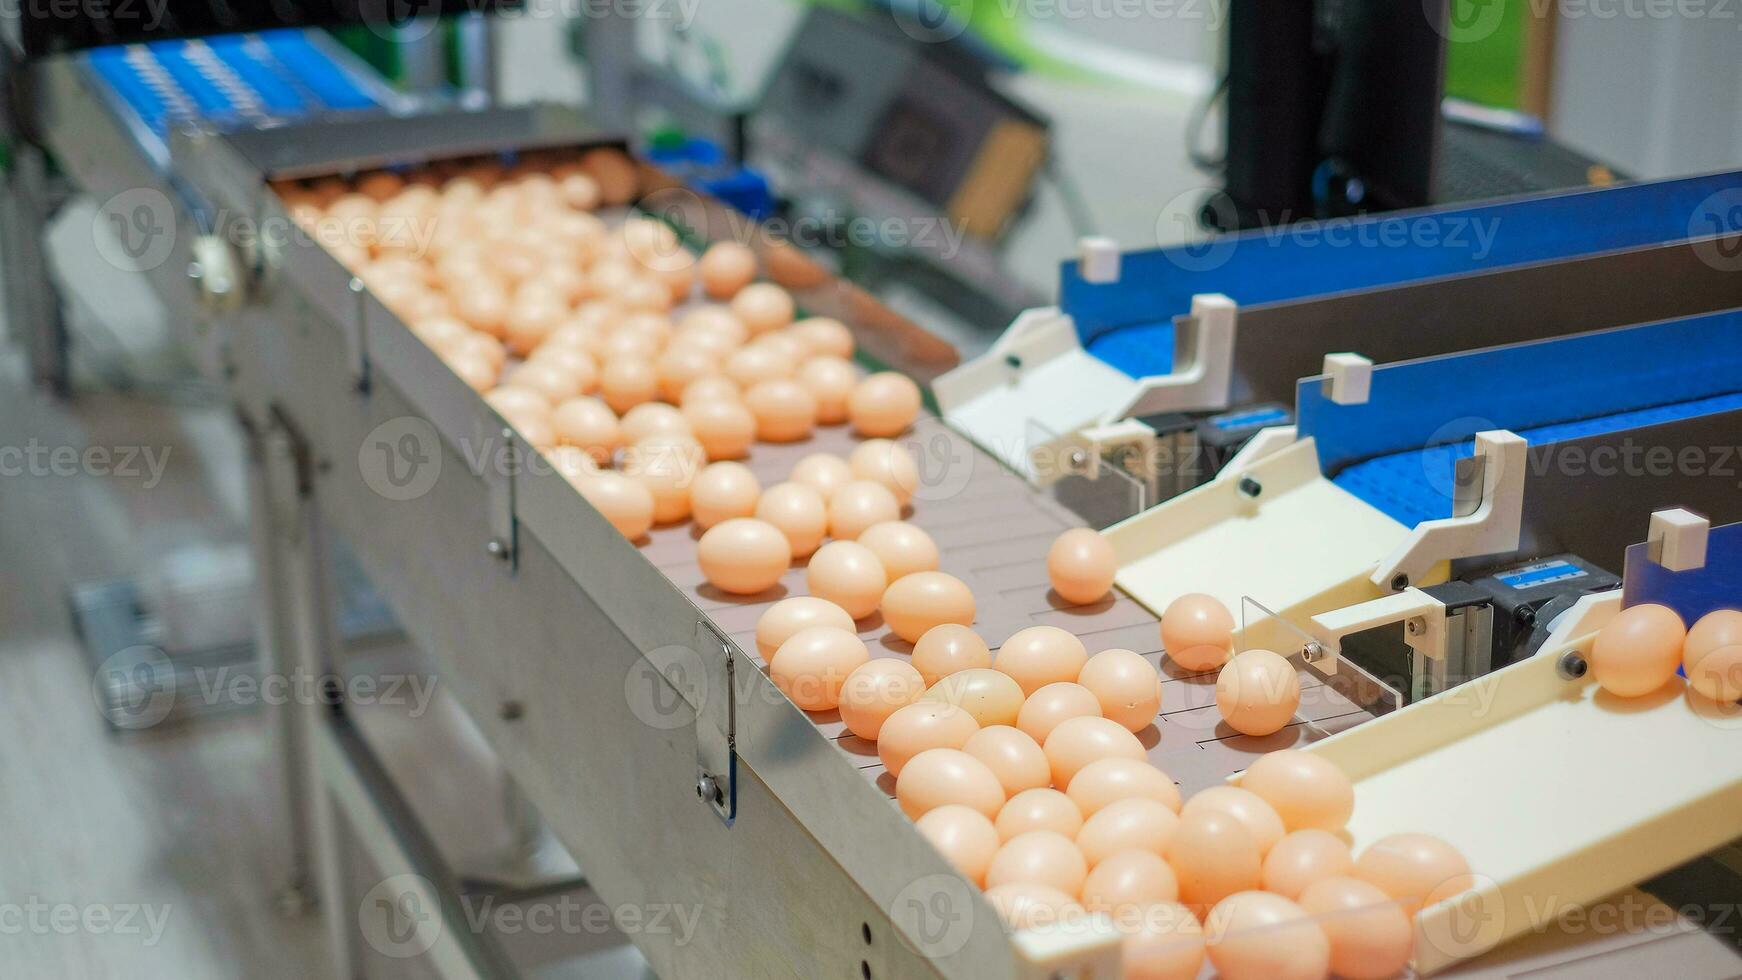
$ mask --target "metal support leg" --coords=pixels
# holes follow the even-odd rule
[[[45,154],[40,148],[19,141],[10,148],[14,158],[0,198],[0,251],[6,314],[10,332],[26,346],[32,380],[62,399],[70,395],[69,341],[60,298],[51,276],[45,249],[45,234],[56,207]]]

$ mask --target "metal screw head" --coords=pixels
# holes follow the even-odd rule
[[[506,542],[499,538],[493,537],[486,542],[486,552],[500,559],[506,560],[508,553]]]
[[[697,780],[696,791],[698,798],[710,804],[718,804],[723,802],[723,793],[716,778],[712,774],[702,773]]]
[[[1321,659],[1325,655],[1326,651],[1323,645],[1316,641],[1310,641],[1303,647],[1302,654],[1303,660],[1308,663],[1314,663]]]
[[[1262,494],[1263,488],[1261,482],[1250,476],[1241,478],[1237,486],[1239,492],[1250,498],[1256,498]]]
[[[1578,651],[1569,651],[1562,656],[1557,665],[1557,671],[1562,678],[1568,680],[1575,680],[1583,678],[1589,670],[1589,663]]]
[[[1419,636],[1425,633],[1426,629],[1425,620],[1421,617],[1411,617],[1405,623],[1407,631],[1411,636]]]
[[[1391,588],[1395,591],[1401,591],[1409,586],[1410,583],[1407,574],[1399,573],[1392,578],[1391,583]]]

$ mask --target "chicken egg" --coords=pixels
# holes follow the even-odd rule
[[[439,353],[451,349],[461,340],[476,333],[469,325],[450,315],[442,315],[418,319],[411,322],[410,329],[431,348]]]
[[[1046,684],[1057,682],[1074,682],[1080,674],[1088,659],[1084,646],[1076,637],[1058,627],[1036,626],[1023,629],[1008,638],[998,652],[994,667],[1016,679],[1026,695],[1030,695]]]
[[[959,804],[948,804],[932,809],[915,821],[915,828],[958,871],[977,886],[983,886],[985,873],[1000,844],[995,827],[986,816],[971,807]]]
[[[1162,856],[1179,828],[1180,818],[1164,804],[1146,797],[1131,797],[1110,803],[1086,818],[1076,837],[1077,844],[1092,868],[1114,854],[1132,850],[1143,850]]]
[[[898,581],[907,575],[936,570],[940,562],[939,550],[928,534],[915,525],[901,521],[887,521],[874,524],[864,530],[855,540],[871,550],[883,564],[892,581]]]
[[[569,375],[578,386],[580,394],[588,394],[597,387],[597,367],[591,356],[581,350],[563,347],[553,348],[547,345],[539,348],[530,358],[529,363],[546,363]],[[471,335],[484,342],[494,344],[500,349],[501,344],[483,335],[475,333]]]
[[[692,402],[683,408],[682,413],[696,439],[701,443],[710,460],[739,459],[745,457],[754,438],[756,425],[755,418],[748,408],[736,400],[715,399]]]
[[[910,502],[919,485],[919,471],[912,454],[905,448],[887,439],[870,439],[857,446],[849,456],[849,467],[855,479],[877,483],[888,489],[902,507]]]
[[[614,453],[624,442],[617,416],[605,403],[596,398],[582,396],[562,401],[552,413],[551,420],[559,441],[567,445],[577,446],[587,451],[602,465],[608,464]]]
[[[1406,915],[1413,918],[1419,909],[1446,899],[1473,887],[1474,881],[1467,862],[1459,852],[1444,841],[1426,834],[1404,833],[1389,836],[1374,842],[1357,858],[1353,876],[1374,886],[1400,902]]]
[[[964,582],[954,576],[935,571],[914,573],[895,580],[887,588],[879,604],[883,619],[900,639],[914,643],[929,630],[944,623],[954,623],[965,626],[972,625],[976,611],[975,597]],[[1020,695],[1020,689],[1012,682],[1010,687]]]
[[[848,420],[848,400],[857,380],[857,373],[848,361],[835,357],[819,356],[804,360],[797,369],[796,380],[810,391],[817,403],[817,423],[824,425],[838,425]]]
[[[660,355],[655,364],[655,370],[658,381],[660,397],[672,403],[680,403],[685,389],[690,383],[716,372],[718,364],[716,357],[704,348],[674,343]]]
[[[761,491],[760,483],[748,467],[736,462],[717,462],[704,467],[697,476],[691,488],[691,503],[692,515],[698,527],[705,531],[729,519],[752,517]],[[787,544],[788,562],[790,562],[790,544]]]
[[[759,382],[744,393],[744,402],[756,418],[758,438],[763,441],[780,443],[793,442],[808,438],[813,431],[815,418],[815,400],[803,386],[789,379],[776,379]]]
[[[680,317],[678,325],[680,331],[698,334],[713,334],[723,339],[728,347],[736,348],[747,342],[750,336],[749,329],[737,315],[727,306],[716,304],[703,304],[692,309]]]
[[[550,334],[569,312],[565,306],[555,302],[537,301],[517,301],[511,305],[504,323],[504,340],[513,352],[521,356],[526,356],[543,343]]]
[[[982,668],[962,671],[944,678],[927,689],[921,700],[940,701],[957,705],[967,712],[982,727],[1012,725],[1022,701],[1020,691],[1008,677],[991,670]]]
[[[867,647],[854,633],[830,626],[815,626],[802,629],[784,642],[769,661],[768,674],[778,688],[804,711],[826,711],[838,706],[841,691],[848,677],[870,659]]]
[[[508,380],[511,385],[536,391],[543,395],[553,405],[581,395],[581,387],[578,379],[553,362],[524,362],[509,374]]]
[[[1289,830],[1318,829],[1328,831],[1341,831],[1352,814],[1354,806],[1354,791],[1350,779],[1339,767],[1318,755],[1298,750],[1284,750],[1268,753],[1257,760],[1240,776],[1239,785],[1262,798],[1273,807]]]
[[[1221,717],[1234,730],[1252,736],[1263,736],[1275,733],[1290,723],[1300,703],[1300,684],[1298,672],[1287,660],[1273,652],[1265,650],[1247,650],[1233,657],[1221,670],[1216,685],[1216,703]]]
[[[599,379],[599,395],[616,413],[624,414],[636,406],[653,400],[658,392],[656,372],[647,361],[628,358],[620,358],[606,362]]]
[[[757,262],[754,252],[746,246],[735,242],[718,242],[706,249],[699,262],[699,271],[704,290],[709,297],[719,300],[730,299],[753,281],[757,270]]]
[[[1067,895],[1080,894],[1089,866],[1071,838],[1052,831],[1038,830],[1021,834],[1005,842],[994,856],[986,874],[986,883],[990,888],[1006,884],[1036,884],[1054,888]]]
[[[474,329],[499,338],[504,335],[506,321],[509,311],[509,301],[505,291],[492,280],[485,278],[479,278],[463,283],[451,284],[449,291],[453,301],[455,314]]]
[[[798,321],[791,326],[791,333],[803,342],[813,356],[827,356],[845,361],[854,355],[854,340],[850,329],[838,320],[825,317],[810,317]]]
[[[543,453],[553,470],[578,489],[580,482],[584,479],[597,475],[600,471],[597,463],[590,454],[575,446],[557,445]]]
[[[843,722],[854,735],[876,742],[884,721],[897,710],[918,700],[925,690],[921,676],[908,663],[892,658],[878,658],[869,661],[853,671],[846,680],[840,694],[838,708]],[[851,620],[836,608],[835,612],[851,625]]]
[[[582,480],[578,487],[583,497],[599,511],[625,538],[634,541],[646,534],[652,525],[654,516],[654,498],[644,485],[620,474],[606,471]]]
[[[847,461],[838,456],[825,453],[816,453],[804,457],[794,466],[790,476],[790,480],[812,486],[827,500],[834,492],[853,480],[851,469]]]
[[[1683,648],[1682,662],[1690,685],[1698,694],[1721,704],[1732,704],[1742,699],[1742,611],[1724,609],[1711,612],[1702,617],[1687,634]]]
[[[1264,858],[1261,873],[1263,889],[1296,901],[1310,885],[1327,878],[1352,875],[1355,862],[1350,847],[1342,839],[1325,830],[1308,829],[1289,833],[1278,841]]]
[[[1168,657],[1186,671],[1200,672],[1221,668],[1229,659],[1232,651],[1233,617],[1222,603],[1208,595],[1193,593],[1176,598],[1165,610],[1160,623],[1162,643]]]
[[[755,344],[739,349],[728,355],[722,366],[723,373],[741,388],[748,391],[761,382],[792,378],[796,371],[797,364],[782,351],[765,345]]]
[[[584,173],[572,172],[562,175],[557,182],[559,196],[566,205],[579,211],[593,211],[600,205],[601,193],[598,183]]]
[[[788,482],[775,485],[763,493],[757,504],[755,516],[776,526],[787,536],[795,559],[807,558],[814,554],[821,544],[827,528],[827,511],[822,496],[810,487],[799,483]]]
[[[679,522],[687,518],[691,511],[690,488],[703,456],[699,444],[670,435],[651,437],[630,447],[624,454],[623,472],[643,483],[653,495],[655,502],[655,523],[663,525]]]
[[[738,595],[753,595],[772,588],[791,564],[790,548],[784,536],[770,524],[747,517],[730,517],[712,526],[698,541],[698,557],[704,576],[709,583],[725,592]]]
[[[1324,980],[1330,974],[1330,943],[1325,933],[1299,905],[1285,898],[1260,891],[1250,890],[1228,895],[1217,904],[1206,919],[1208,936],[1207,953],[1221,980]]]
[[[1672,679],[1681,663],[1687,631],[1682,619],[1674,610],[1660,604],[1639,604],[1620,611],[1598,634],[1590,653],[1590,667],[1597,684],[1610,693],[1623,698],[1641,697],[1660,689]]]
[[[1225,812],[1209,810],[1181,818],[1165,849],[1164,855],[1179,877],[1181,902],[1195,908],[1209,908],[1231,894],[1261,888],[1262,861],[1257,842],[1243,824]]]
[[[475,391],[482,392],[490,390],[497,382],[500,371],[486,358],[477,354],[456,354],[443,359],[449,368],[465,383]]]
[[[794,366],[790,376],[796,377],[798,367],[807,359],[808,351],[802,342],[785,331],[774,331],[755,336],[751,341],[750,346],[769,351],[788,360]]]
[[[900,520],[900,505],[893,494],[879,483],[856,479],[839,488],[828,498],[829,518],[829,532],[832,537],[843,540],[854,540],[865,530],[876,523]]]
[[[964,670],[992,666],[992,658],[986,643],[977,633],[965,626],[945,623],[926,632],[914,646],[911,661],[929,686],[936,683],[939,679]]]
[[[511,383],[494,388],[485,397],[486,402],[507,420],[517,416],[549,417],[552,413],[552,400],[540,389]]]
[[[1041,687],[1021,703],[1015,724],[1023,732],[1039,743],[1043,743],[1057,725],[1072,717],[1101,717],[1100,706],[1094,694],[1081,686],[1070,682],[1055,682]]]
[[[1083,817],[1069,798],[1058,790],[1044,787],[1037,787],[1021,791],[1011,796],[996,818],[995,825],[1001,840],[1006,842],[1026,833],[1037,831],[1048,831],[1074,840],[1083,826]]]
[[[920,700],[896,710],[885,719],[879,731],[877,743],[879,759],[891,776],[898,778],[905,764],[918,753],[935,748],[962,748],[979,727],[969,714],[952,704]]]
[[[597,352],[603,361],[626,360],[652,362],[658,357],[658,345],[655,338],[620,327],[606,334],[602,342],[596,345]],[[657,368],[654,373],[657,380]]]
[[[991,820],[1006,801],[1004,791],[993,773],[980,761],[958,749],[936,748],[921,752],[909,760],[896,780],[896,798],[904,813],[913,820],[940,806],[957,804],[967,806]]]
[[[1075,929],[1087,913],[1072,896],[1056,888],[1034,883],[1015,882],[986,888],[984,896],[1011,930],[1053,932],[1069,927]]]
[[[853,633],[856,628],[852,619],[844,610],[830,602],[811,596],[792,596],[776,602],[758,618],[756,629],[756,642],[758,651],[765,659],[771,657],[781,644],[801,630],[814,626],[831,626]]]
[[[730,309],[748,328],[752,336],[765,333],[785,327],[792,323],[795,310],[794,303],[787,291],[778,286],[768,283],[756,283],[742,287],[730,300]]]
[[[997,776],[1007,795],[1012,796],[1027,790],[1047,787],[1050,780],[1050,769],[1043,751],[1038,743],[1019,730],[1010,726],[993,724],[975,733],[964,746],[963,750],[981,761]]]
[[[1317,922],[1330,944],[1330,971],[1346,980],[1386,980],[1404,973],[1413,955],[1414,929],[1410,918],[1377,887],[1350,877],[1338,876],[1315,881],[1302,892],[1297,901],[1303,911]]]
[[[807,590],[814,595],[836,603],[857,621],[874,613],[887,585],[886,573],[874,554],[862,546],[850,541],[832,541],[819,548],[811,558],[806,571]]]
[[[1202,926],[1189,909],[1177,903],[1160,903],[1146,907],[1122,943],[1123,980],[1198,980],[1206,954]]]
[[[1162,691],[1159,673],[1146,659],[1130,650],[1108,649],[1089,657],[1076,682],[1093,693],[1100,705],[1102,715],[1117,722],[1133,732],[1140,731],[1153,723],[1160,709]]]
[[[879,372],[864,379],[855,386],[848,400],[849,419],[856,430],[867,437],[891,438],[900,435],[917,419],[922,400],[918,386],[906,376],[892,372]]]
[[[1199,812],[1218,811],[1233,817],[1244,825],[1257,843],[1261,856],[1267,854],[1286,833],[1282,820],[1269,804],[1252,792],[1235,786],[1218,785],[1201,790],[1186,801],[1181,811],[1181,816],[1191,816]]]
[[[1160,855],[1148,850],[1127,850],[1110,855],[1093,865],[1082,886],[1082,901],[1089,911],[1107,914],[1117,922],[1135,922],[1144,908],[1159,902],[1173,902],[1178,896],[1177,877]]]
[[[634,443],[653,436],[670,434],[691,435],[691,427],[684,415],[676,407],[656,402],[647,402],[634,407],[624,414],[620,421],[620,429],[627,442]]]
[[[693,381],[686,385],[679,399],[679,405],[686,408],[693,404],[710,401],[726,401],[741,402],[741,392],[735,384],[722,375],[707,375]]]
[[[1062,533],[1049,548],[1046,560],[1049,579],[1055,592],[1067,602],[1079,605],[1095,603],[1105,598],[1112,587],[1117,567],[1117,560],[1112,544],[1099,533],[1089,528],[1073,528]]]
[[[1074,717],[1060,722],[1042,743],[1052,771],[1054,786],[1068,791],[1070,782],[1077,772],[1091,763],[1103,758],[1120,757],[1142,760],[1146,758],[1145,750],[1135,736],[1116,723],[1100,717]]]
[[[598,188],[600,199],[605,205],[615,207],[629,203],[637,196],[640,186],[640,177],[635,163],[624,153],[614,148],[599,148],[585,152],[578,161],[580,167],[595,183]]]
[[[1128,798],[1146,798],[1155,800],[1177,814],[1181,808],[1181,796],[1178,788],[1168,775],[1147,762],[1117,757],[1098,760],[1082,768],[1071,781],[1068,793],[1085,817],[1092,816],[1111,803]]]

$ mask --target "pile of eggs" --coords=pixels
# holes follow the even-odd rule
[[[860,378],[849,328],[829,318],[796,319],[795,301],[781,286],[757,281],[758,259],[745,245],[722,241],[696,258],[666,224],[635,216],[612,228],[595,211],[628,203],[639,193],[639,171],[622,152],[604,147],[573,157],[529,155],[513,168],[494,160],[433,165],[408,176],[382,170],[356,178],[278,183],[277,189],[293,219],[334,255],[559,472],[627,538],[641,540],[651,527],[694,519],[705,531],[698,551],[710,583],[728,593],[749,594],[768,589],[793,560],[816,552],[824,531],[848,542],[875,525],[896,520],[918,477],[911,456],[886,439],[905,431],[920,411],[921,394],[912,380],[889,371]],[[755,442],[801,442],[819,425],[845,424],[869,439],[847,460],[811,463],[790,482],[763,491],[742,460]],[[878,538],[907,543],[909,532],[881,531]]]
[[[1742,610],[1722,609],[1708,613],[1688,629],[1679,613],[1663,605],[1647,603],[1623,609],[1598,634],[1591,650],[1590,665],[1595,682],[1612,696],[1636,699],[1656,693],[1669,685],[1680,671],[1686,678],[1686,687],[1695,695],[1719,704],[1734,704],[1742,700]]]

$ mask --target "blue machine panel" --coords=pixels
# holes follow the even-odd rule
[[[1657,603],[1673,608],[1690,627],[1706,614],[1719,609],[1742,609],[1742,523],[1712,529],[1708,537],[1707,560],[1704,568],[1675,573],[1651,560],[1648,545],[1641,543],[1628,549],[1623,579],[1624,605],[1631,606],[1646,603]]]

